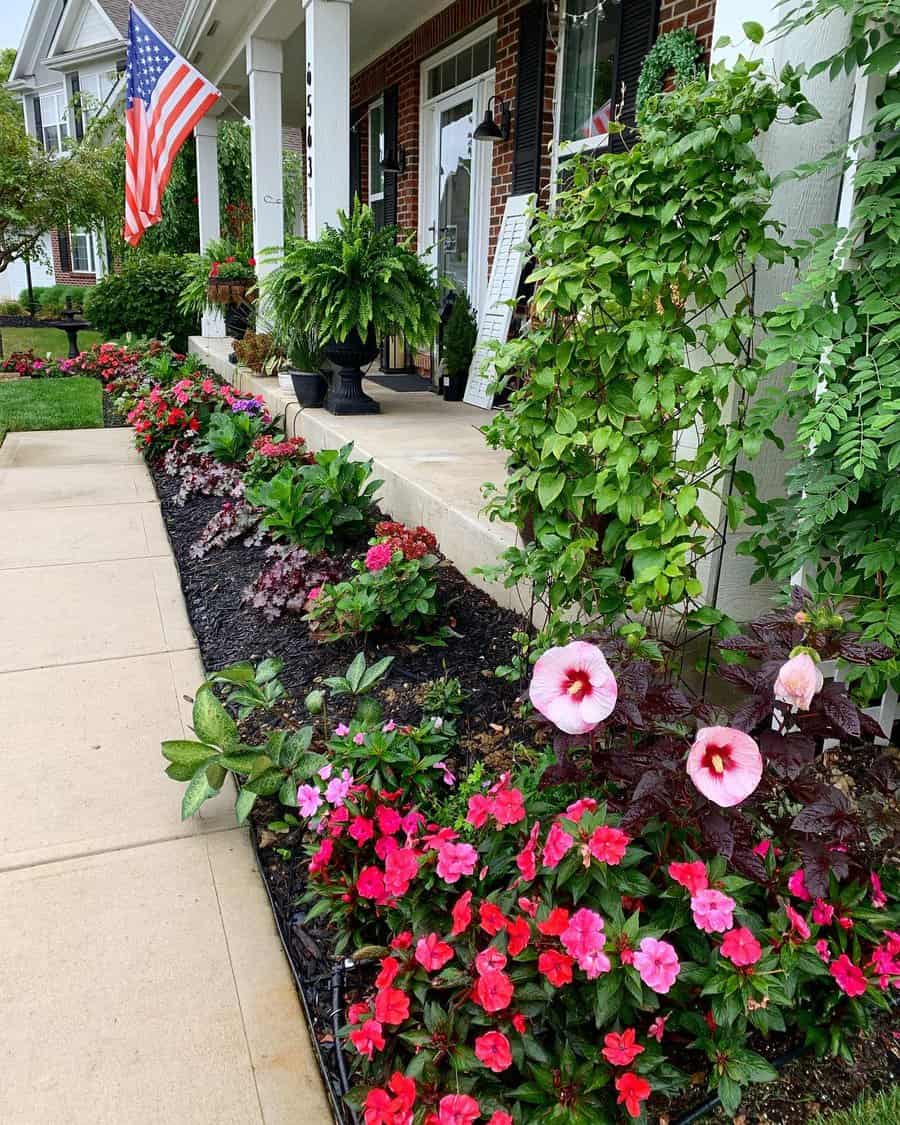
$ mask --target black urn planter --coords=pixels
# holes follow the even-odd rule
[[[322,407],[329,386],[324,376],[318,372],[305,372],[292,369],[290,373],[295,395],[300,405],[306,407]]]
[[[468,371],[451,373],[444,373],[441,378],[442,391],[445,401],[452,402],[458,402],[463,400],[468,380]]]
[[[380,405],[362,390],[362,365],[370,363],[378,354],[374,324],[370,325],[364,342],[356,329],[344,341],[328,343],[324,348],[325,355],[336,367],[325,402],[325,408],[334,415],[375,414],[380,412]]]

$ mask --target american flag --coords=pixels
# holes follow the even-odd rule
[[[162,218],[162,197],[169,179],[175,157],[194,127],[220,96],[220,92],[170,46],[133,5],[130,10],[127,56],[125,207],[124,239],[132,246],[137,246],[146,230]]]

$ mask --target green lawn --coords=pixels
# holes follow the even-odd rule
[[[64,358],[68,352],[68,339],[62,330],[42,327],[36,328],[5,328],[0,328],[2,337],[4,354],[8,356],[13,352],[31,349],[39,356],[44,356],[49,351],[54,356]],[[96,343],[104,341],[100,333],[92,331],[85,331],[78,334],[78,345],[80,349],[87,350]]]
[[[23,379],[0,382],[0,442],[7,431],[47,430],[103,427],[101,384],[98,380],[84,376],[41,380]]]
[[[848,1110],[815,1118],[811,1125],[896,1125],[900,1120],[900,1086],[894,1086],[889,1090],[875,1097],[862,1099]]]

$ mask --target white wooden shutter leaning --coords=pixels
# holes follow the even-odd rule
[[[477,340],[464,399],[467,404],[487,409],[492,408],[493,398],[487,389],[495,378],[494,364],[490,360],[493,351],[492,342],[504,343],[509,332],[513,311],[508,302],[516,298],[523,268],[529,256],[527,241],[532,223],[532,213],[536,198],[533,193],[508,197],[494,256],[484,309],[480,319]]]

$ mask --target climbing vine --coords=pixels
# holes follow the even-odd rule
[[[530,584],[549,616],[539,646],[600,624],[616,624],[639,641],[650,628],[661,634],[663,612],[688,606],[687,625],[712,625],[721,615],[698,605],[704,590],[702,560],[725,515],[736,526],[743,514],[742,494],[753,498],[753,478],[732,468],[738,453],[754,456],[763,438],[745,433],[743,397],[756,389],[757,367],[747,343],[756,326],[752,303],[752,263],[782,261],[783,251],[768,212],[771,183],[752,146],[784,106],[802,120],[810,114],[796,74],[788,68],[779,83],[765,76],[761,63],[740,59],[731,70],[716,64],[709,80],[699,79],[647,104],[639,141],[628,151],[574,164],[572,189],[562,192],[554,212],[536,216],[533,315],[529,333],[502,348],[496,361],[501,380],[522,382],[486,430],[489,444],[509,452],[506,485],[490,494],[489,513],[519,527],[524,542],[505,553],[501,573],[508,585]]]
[[[636,100],[639,111],[645,104],[648,98],[662,90],[664,80],[669,73],[673,72],[676,85],[684,85],[697,77],[702,53],[701,47],[694,32],[687,28],[679,28],[659,36],[644,59],[636,91]]]
[[[848,229],[828,228],[798,248],[805,262],[800,280],[766,322],[767,337],[760,351],[765,372],[793,365],[782,390],[772,389],[749,415],[748,423],[761,432],[783,411],[798,419],[792,465],[787,478],[787,498],[761,507],[754,520],[757,530],[745,548],[761,564],[755,576],[785,579],[805,563],[808,579],[829,595],[856,601],[857,620],[867,627],[866,635],[896,649],[900,640],[900,133],[900,76],[889,77],[900,61],[900,2],[893,0],[809,0],[792,9],[781,28],[786,31],[838,11],[850,16],[850,39],[840,52],[814,65],[809,74],[851,72],[877,92],[864,134],[824,161],[798,170],[799,175],[855,165],[853,216]],[[851,670],[850,678],[866,676],[868,690],[881,690],[886,670],[879,674],[863,669]]]

